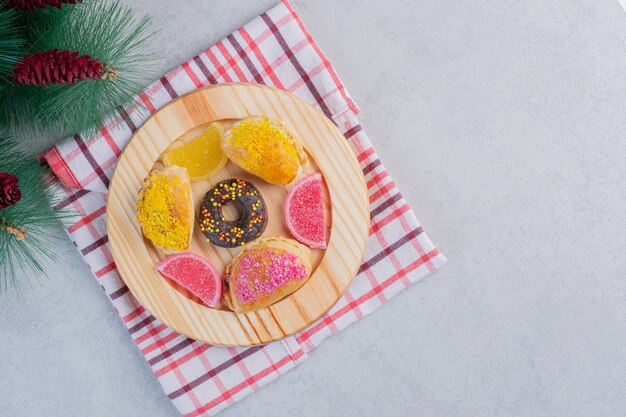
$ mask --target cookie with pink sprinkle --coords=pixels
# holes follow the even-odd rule
[[[237,312],[248,312],[266,307],[282,299],[300,288],[309,278],[312,270],[310,249],[294,240],[281,237],[268,237],[258,239],[246,245],[235,257],[232,262],[227,268],[223,297],[230,308]]]

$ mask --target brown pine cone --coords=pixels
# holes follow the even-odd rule
[[[4,172],[0,172],[0,211],[8,207],[15,205],[21,198],[21,194],[20,190],[18,186],[18,181],[17,177],[8,173]]]
[[[96,59],[92,59],[89,55],[85,55],[79,56],[79,52],[62,51],[56,50],[42,51],[28,55],[19,61],[15,66],[13,72],[13,81],[18,84],[43,86],[59,84],[75,84],[79,79],[82,80],[89,78],[96,80],[100,79],[104,70],[104,65]]]
[[[8,7],[16,9],[23,11],[33,11],[37,8],[44,8],[48,6],[53,7],[61,8],[63,4],[75,4],[83,1],[81,0],[10,0],[6,3]]]

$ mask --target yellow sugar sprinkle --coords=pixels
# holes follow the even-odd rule
[[[169,177],[161,173],[156,173],[149,179],[149,183],[143,192],[143,196],[137,204],[137,212],[138,220],[146,237],[159,247],[183,250],[187,248],[191,225],[187,222],[185,210],[189,200],[189,190],[179,177]]]
[[[286,129],[279,124],[267,118],[243,120],[238,126],[231,129],[230,134],[226,141],[226,145],[222,144],[231,160],[246,170],[271,182],[279,184],[289,183],[296,176],[301,164],[300,156],[301,148]]]
[[[272,147],[281,149],[288,154],[289,158],[297,158],[297,150],[295,144],[286,135],[282,129],[272,124],[269,119],[265,118],[257,120],[253,119],[244,121],[237,127],[232,129],[233,136],[232,143],[235,146],[241,146],[247,150],[247,155],[250,159],[250,164],[257,164],[261,162],[269,162],[274,163],[279,162],[276,152]]]

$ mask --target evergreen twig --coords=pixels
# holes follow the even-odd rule
[[[18,14],[15,10],[5,9],[5,2],[0,0],[0,84],[5,84],[10,81],[12,69],[23,54],[23,42],[18,25]]]
[[[7,123],[27,129],[31,127],[37,132],[64,134],[82,133],[88,136],[100,128],[106,117],[132,101],[133,95],[142,89],[144,81],[150,77],[154,55],[144,51],[145,44],[150,36],[148,16],[136,20],[132,9],[117,2],[97,1],[60,8],[48,8],[27,13],[25,20],[28,27],[29,53],[54,50],[77,52],[81,55],[88,55],[102,63],[111,71],[111,76],[101,78],[81,80],[74,84],[50,85],[46,86],[18,85],[11,86],[0,112]]]
[[[58,185],[50,185],[50,171],[43,166],[32,156],[27,153],[24,146],[6,132],[6,129],[0,128],[0,172],[6,172],[16,176],[21,194],[21,198],[15,205],[0,210],[0,293],[10,288],[18,289],[20,285],[17,274],[21,270],[20,276],[28,281],[30,276],[37,278],[45,273],[45,267],[56,258],[54,247],[59,236],[55,229],[61,229],[61,221],[70,219],[74,214],[66,210],[55,211],[52,207],[60,202],[62,197]]]

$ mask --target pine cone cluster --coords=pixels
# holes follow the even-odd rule
[[[23,11],[33,11],[37,8],[54,7],[61,8],[63,4],[74,4],[82,2],[82,0],[9,0],[7,4],[9,7]]]
[[[100,79],[103,74],[104,66],[99,60],[93,59],[88,55],[79,56],[79,52],[62,51],[56,50],[42,51],[28,55],[19,61],[15,66],[13,72],[13,81],[19,84],[43,86],[59,84],[75,84],[79,79],[84,80],[90,78],[95,80]]]

